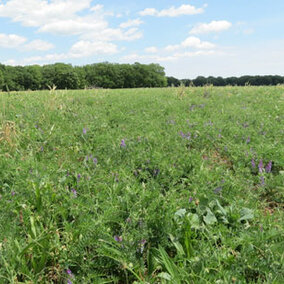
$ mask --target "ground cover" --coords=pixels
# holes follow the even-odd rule
[[[135,283],[229,283],[283,283],[284,243],[283,209],[284,201],[284,86],[268,87],[229,87],[219,88],[210,86],[201,88],[182,88],[110,90],[55,91],[0,93],[0,283]]]

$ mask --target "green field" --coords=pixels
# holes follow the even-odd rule
[[[0,283],[210,283],[284,283],[284,213],[284,87],[230,87],[220,88],[207,86],[203,88],[183,88],[36,92],[0,93]]]

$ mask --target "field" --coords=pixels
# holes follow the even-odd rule
[[[266,283],[284,283],[284,214],[284,87],[230,87],[220,88],[207,86],[203,88],[182,88],[110,90],[99,90],[5,93],[0,93],[0,283]]]

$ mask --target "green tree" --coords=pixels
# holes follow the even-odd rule
[[[2,71],[0,69],[0,90],[2,90],[4,83],[4,76]]]

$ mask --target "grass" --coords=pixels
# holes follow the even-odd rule
[[[208,283],[284,283],[283,224],[284,188],[284,86],[277,87],[175,88],[160,89],[29,92],[0,94],[0,283]]]

